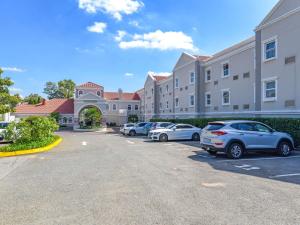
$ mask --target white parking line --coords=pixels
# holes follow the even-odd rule
[[[84,141],[80,143],[83,145],[84,146],[88,145],[87,144],[87,142]]]
[[[258,158],[254,158],[248,159],[246,158],[237,160],[233,159],[225,160],[219,160],[215,162],[230,162],[245,161],[254,161],[269,160],[276,160],[281,159],[282,161],[282,159],[286,160],[289,159],[300,158],[300,156],[291,156],[287,157],[272,157]]]
[[[273,176],[269,176],[269,178],[278,178],[287,177],[300,176],[300,173],[296,173],[294,174],[286,174]]]
[[[131,144],[135,144],[136,143],[128,140],[127,139],[127,143]]]
[[[257,167],[254,167],[250,165],[240,165],[242,166],[235,165],[234,167],[244,170],[249,171],[254,170],[258,170],[261,168]]]

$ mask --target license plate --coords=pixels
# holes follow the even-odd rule
[[[207,138],[204,138],[204,142],[207,143],[211,143],[211,140]]]

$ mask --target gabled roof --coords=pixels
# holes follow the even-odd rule
[[[263,20],[258,26],[259,27],[263,25],[263,24],[267,22],[267,21],[279,7],[283,2],[285,0],[279,0],[277,3],[267,15]]]
[[[169,76],[161,76],[155,75],[153,76],[156,81],[160,81],[165,80],[169,78]]]
[[[39,104],[35,105],[31,105],[27,103],[25,103],[21,104],[16,107],[16,112],[14,113],[23,114],[33,114],[31,115],[38,114],[49,114],[55,112],[57,112],[61,114],[73,114],[74,112],[74,100],[72,99],[53,99],[51,100],[46,100]]]
[[[138,94],[136,93],[129,93],[123,92],[121,95],[121,99],[120,98],[119,93],[117,92],[104,92],[104,99],[109,100],[136,100],[140,100],[140,98]]]
[[[76,87],[85,88],[97,88],[97,89],[102,87],[102,86],[92,82],[89,82],[82,84]]]

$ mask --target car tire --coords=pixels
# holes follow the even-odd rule
[[[168,140],[168,138],[167,134],[161,134],[159,137],[159,141],[162,142],[167,142]]]
[[[198,133],[194,133],[192,136],[192,141],[200,141],[200,135]]]
[[[233,142],[235,143],[230,144],[228,148],[226,153],[228,158],[233,159],[239,159],[243,156],[244,150],[243,146],[239,143],[237,142]]]
[[[136,136],[136,132],[133,130],[132,129],[129,133],[129,136]]]
[[[278,150],[277,150],[280,156],[286,157],[290,155],[292,150],[291,144],[290,143],[286,141],[281,141],[283,142],[280,142],[278,146]]]
[[[217,152],[215,151],[207,150],[207,151],[210,155],[215,156],[217,155]]]

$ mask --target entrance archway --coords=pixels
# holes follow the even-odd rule
[[[81,129],[90,129],[97,128],[101,126],[102,119],[102,115],[103,115],[100,109],[97,107],[93,105],[88,105],[86,106],[85,106],[81,109],[80,110],[78,114],[78,119],[79,125]]]

